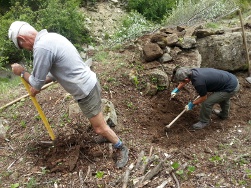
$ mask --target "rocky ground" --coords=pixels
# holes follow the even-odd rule
[[[127,187],[133,187],[143,176],[145,181],[137,187],[156,187],[162,185],[162,187],[202,188],[213,187],[251,187],[251,142],[250,138],[251,128],[251,85],[245,79],[247,73],[240,72],[235,74],[240,81],[241,89],[239,93],[231,99],[231,109],[230,118],[222,121],[212,114],[212,124],[205,129],[195,131],[191,129],[191,125],[197,122],[200,107],[196,106],[192,111],[186,112],[168,129],[164,129],[184,108],[187,102],[197,96],[190,84],[174,99],[170,100],[170,90],[159,91],[155,96],[144,96],[129,79],[129,75],[132,70],[140,71],[137,67],[141,66],[141,55],[137,48],[130,48],[126,47],[117,51],[108,50],[104,52],[108,57],[109,61],[101,62],[94,59],[92,68],[98,75],[102,88],[103,97],[109,100],[114,104],[118,119],[118,124],[114,129],[130,150],[128,165],[122,169],[115,169],[114,152],[110,144],[97,144],[93,139],[95,135],[89,123],[81,113],[69,117],[69,105],[74,104],[73,98],[69,95],[57,84],[50,86],[37,95],[37,99],[41,106],[57,138],[53,145],[46,141],[52,141],[47,131],[31,100],[27,97],[1,110],[0,117],[6,121],[4,125],[7,129],[7,138],[0,141],[0,187],[30,187],[122,187],[125,183],[125,173],[130,172],[128,183]],[[21,83],[18,87],[0,96],[0,107],[27,93]],[[174,88],[176,84],[171,84],[170,88]],[[130,164],[135,165],[131,170]],[[149,174],[154,176],[149,178]]]

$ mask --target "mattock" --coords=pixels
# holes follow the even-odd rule
[[[166,128],[170,128],[172,124],[176,121],[177,121],[177,119],[181,116],[183,116],[181,115],[187,111],[186,106],[183,111],[170,123],[167,125],[166,124]],[[194,101],[198,99],[200,96],[197,96],[194,100]]]

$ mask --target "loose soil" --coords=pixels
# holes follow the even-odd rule
[[[222,121],[212,114],[212,124],[202,130],[193,131],[190,126],[197,121],[200,107],[196,106],[193,111],[185,112],[168,130],[164,129],[184,108],[187,102],[195,97],[194,89],[189,84],[175,99],[170,100],[170,90],[159,91],[155,96],[143,96],[141,93],[129,79],[128,74],[133,68],[132,64],[140,60],[140,55],[135,53],[135,49],[131,50],[126,49],[118,52],[109,52],[111,57],[117,57],[106,63],[94,62],[92,68],[97,74],[103,89],[103,98],[110,100],[114,104],[118,119],[118,125],[113,129],[128,147],[130,151],[128,165],[122,169],[116,169],[111,144],[97,144],[94,140],[95,135],[87,119],[80,112],[69,118],[68,105],[75,103],[72,97],[62,89],[60,85],[54,84],[36,96],[57,138],[53,145],[43,142],[51,139],[30,99],[26,98],[4,109],[0,115],[8,122],[4,125],[8,128],[6,139],[1,141],[0,147],[1,165],[1,187],[9,187],[16,182],[22,187],[35,184],[35,187],[52,187],[56,185],[60,187],[81,187],[81,181],[85,180],[87,187],[121,187],[121,182],[116,184],[116,180],[124,173],[129,165],[136,162],[139,154],[143,150],[148,157],[152,146],[152,155],[156,155],[161,159],[167,158],[165,168],[149,183],[144,187],[157,187],[165,179],[169,180],[167,187],[173,187],[177,184],[167,170],[174,162],[184,166],[182,173],[178,171],[176,175],[181,187],[250,187],[251,183],[250,174],[250,135],[251,127],[250,123],[251,85],[245,79],[246,73],[236,73],[241,85],[241,91],[231,99],[231,107],[230,118]],[[17,99],[17,94],[22,97],[26,92],[21,83],[19,87],[1,96],[0,105],[5,105],[14,94]],[[136,169],[131,172],[131,179],[137,178],[133,176]],[[101,179],[97,177],[99,173],[104,173]],[[189,166],[196,169],[189,172]],[[86,178],[88,168],[90,173]],[[176,87],[172,84],[171,88]]]
[[[86,118],[80,112],[69,116],[69,106],[75,103],[72,97],[62,89],[61,85],[55,84],[42,91],[36,97],[42,108],[57,138],[53,144],[48,143],[51,139],[31,100],[26,98],[2,110],[0,116],[5,121],[4,125],[7,129],[7,138],[0,141],[0,187],[12,187],[17,183],[22,187],[69,187],[73,188],[86,187],[122,187],[122,178],[130,164],[136,164],[139,155],[143,150],[145,158],[149,155],[156,156],[157,160],[147,167],[147,171],[152,169],[163,159],[165,164],[162,170],[143,187],[156,187],[166,180],[166,187],[198,188],[217,187],[251,187],[251,141],[250,137],[251,129],[251,85],[245,79],[247,73],[234,73],[239,79],[241,88],[239,93],[231,99],[231,108],[229,120],[221,120],[212,114],[210,126],[200,130],[191,130],[191,125],[197,122],[200,106],[196,106],[192,111],[185,112],[169,129],[164,129],[184,108],[188,101],[197,97],[193,87],[189,84],[172,100],[170,100],[170,92],[176,85],[171,83],[170,88],[159,92],[153,96],[144,96],[129,79],[129,75],[132,70],[142,71],[136,68],[143,65],[140,53],[137,49],[125,46],[120,51],[106,51],[109,57],[109,62],[93,61],[92,70],[96,72],[102,87],[102,97],[108,99],[114,104],[118,119],[118,125],[113,129],[128,147],[130,152],[127,166],[121,169],[115,168],[114,152],[110,143],[98,144],[94,141],[95,134]],[[17,88],[13,88],[4,94],[0,95],[0,107],[27,93],[21,83]],[[132,187],[132,181],[139,177],[138,169],[134,168],[130,174],[130,182],[128,187]],[[95,55],[99,51],[94,51],[91,55]],[[174,164],[178,164],[177,169]]]

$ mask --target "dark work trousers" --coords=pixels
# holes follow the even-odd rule
[[[206,99],[202,104],[199,117],[199,121],[203,122],[204,123],[210,123],[210,119],[212,111],[212,109],[215,104],[219,104],[221,108],[221,117],[226,118],[229,116],[230,104],[230,98],[236,94],[239,90],[240,87],[238,82],[236,89],[235,87],[234,91],[227,93],[229,92],[215,92]]]

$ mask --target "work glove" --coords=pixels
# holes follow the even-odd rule
[[[177,88],[175,88],[171,93],[171,99],[175,97],[176,95],[180,90]]]
[[[195,105],[191,102],[193,101],[190,101],[185,107],[186,111],[192,110]]]

